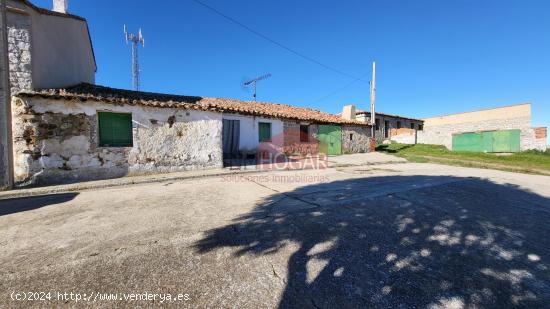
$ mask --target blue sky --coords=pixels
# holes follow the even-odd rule
[[[387,0],[371,1],[363,0],[331,1],[325,0],[277,1],[257,0],[200,0],[262,34],[320,62],[352,76],[367,76],[363,82],[357,82],[344,89],[353,79],[307,61],[237,26],[190,0],[153,1],[71,0],[69,12],[85,17],[89,23],[98,65],[97,84],[131,89],[130,47],[124,44],[122,30],[124,23],[134,32],[141,26],[147,43],[141,51],[142,90],[204,96],[249,99],[251,95],[239,86],[244,78],[270,73],[272,77],[259,84],[258,100],[321,108],[328,112],[339,112],[343,105],[353,103],[360,108],[368,108],[371,62],[376,59],[378,68],[377,89],[377,111],[416,117],[425,117],[531,101],[533,105],[533,126],[550,126],[550,1],[544,0],[447,0]],[[33,0],[36,5],[50,8],[52,0]]]

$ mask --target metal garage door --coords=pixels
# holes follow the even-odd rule
[[[502,130],[498,131],[490,131],[471,133],[453,134],[453,145],[452,149],[456,151],[487,152],[520,152],[520,130]]]
[[[341,155],[341,144],[342,136],[341,127],[337,126],[327,125],[319,125],[318,130],[319,152],[324,153],[330,155]]]

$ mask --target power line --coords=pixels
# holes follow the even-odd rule
[[[290,52],[301,58],[318,65],[324,68],[340,75],[345,76],[354,80],[355,83],[361,79],[330,66],[323,63],[317,60],[295,50],[279,42],[274,40],[244,24],[233,18],[225,14],[213,7],[199,0],[191,0],[194,2],[210,10],[220,16],[226,19],[250,32],[261,38]]]
[[[366,73],[360,77],[355,79],[344,86],[334,91],[327,94],[328,95],[323,96],[313,102],[319,102],[324,100],[348,88],[357,82],[362,80],[363,78],[367,77],[370,73],[371,72],[367,73]]]

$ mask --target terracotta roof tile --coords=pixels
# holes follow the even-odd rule
[[[278,118],[292,119],[312,122],[342,124],[349,124],[367,126],[367,123],[354,120],[347,120],[335,115],[322,112],[314,109],[281,104],[237,100],[233,99],[198,97],[135,91],[112,88],[84,83],[63,89],[51,89],[17,93],[21,97],[39,97],[57,99],[88,101],[99,101],[112,104],[118,104],[139,105],[166,108],[179,108],[242,114]]]

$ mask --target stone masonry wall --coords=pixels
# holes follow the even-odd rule
[[[485,131],[498,130],[521,129],[520,144],[521,150],[536,149],[539,147],[535,141],[534,130],[530,127],[531,117],[522,117],[520,118],[505,119],[495,120],[491,120],[479,122],[472,122],[448,125],[424,127],[424,131],[418,131],[417,141],[421,144],[430,144],[443,145],[452,150],[452,134]]]
[[[370,148],[370,127],[363,126],[359,126],[344,125],[342,128],[342,154],[353,153],[363,153],[373,151]]]
[[[290,154],[299,154],[303,155],[310,154],[317,154],[319,150],[318,147],[318,125],[314,124],[310,124],[308,127],[308,142],[301,142],[300,137],[300,128],[301,122],[293,120],[283,120],[283,152]]]
[[[168,172],[205,168],[222,168],[221,123],[221,115],[202,111],[132,106],[116,106],[104,103],[59,101],[40,99],[24,99],[16,98],[13,105],[13,127],[15,178],[18,185],[47,184],[113,178],[129,175]],[[97,111],[127,112],[132,113],[133,125],[133,147],[99,147]]]
[[[300,142],[300,121],[284,120],[284,145],[288,153],[293,153],[308,154],[318,153],[318,124],[309,124],[309,143]],[[342,128],[342,153],[361,153],[370,151],[369,143],[370,133],[370,128],[365,126],[347,126],[345,125],[340,127]]]
[[[12,95],[24,90],[31,90],[32,88],[31,46],[31,36],[30,32],[31,28],[31,21],[30,16],[18,13],[8,12],[7,16],[8,26],[8,53],[10,73],[10,77],[11,91]]]

